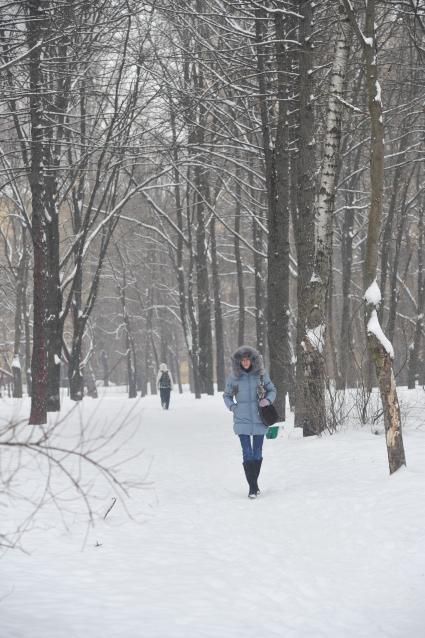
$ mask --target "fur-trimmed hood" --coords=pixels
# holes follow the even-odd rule
[[[255,349],[251,346],[243,345],[238,348],[231,356],[232,372],[235,377],[239,377],[242,371],[241,366],[241,358],[248,356],[251,361],[252,365],[252,371],[261,375],[264,375],[264,367],[263,358],[261,354]]]

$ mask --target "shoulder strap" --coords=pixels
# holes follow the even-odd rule
[[[266,395],[266,391],[264,385],[264,375],[262,374],[260,374],[259,379],[260,377],[260,382],[258,386],[257,387],[257,394],[259,399],[261,400]]]

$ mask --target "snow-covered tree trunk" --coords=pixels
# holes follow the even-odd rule
[[[265,353],[265,341],[266,325],[264,312],[265,304],[265,294],[266,284],[264,280],[263,267],[263,259],[261,256],[263,245],[263,233],[262,229],[259,225],[256,216],[253,214],[252,225],[252,239],[255,250],[253,258],[254,264],[254,283],[255,307],[256,348],[264,357]],[[252,170],[250,170],[248,176],[252,199],[254,199],[254,183]]]
[[[191,224],[191,220],[188,202],[186,208],[188,238],[185,242],[183,216],[183,199],[181,185],[181,176],[178,168],[179,160],[179,149],[177,141],[176,118],[176,110],[169,95],[170,122],[173,146],[174,197],[175,201],[177,222],[179,231],[177,235],[176,272],[178,287],[179,310],[183,333],[192,366],[193,381],[196,398],[201,398],[199,375],[197,347],[198,341],[198,327],[194,310],[193,295],[193,248]],[[184,248],[186,242],[189,254],[189,265],[187,275],[187,296],[186,289],[184,266]],[[184,69],[185,82],[189,84],[189,73],[188,64],[185,60]],[[188,167],[188,179],[190,173]]]
[[[298,82],[299,100],[299,123],[297,131],[297,143],[298,153],[296,161],[296,205],[292,206],[297,256],[297,319],[295,421],[296,427],[302,427],[307,432],[305,425],[309,423],[310,416],[305,400],[304,350],[302,345],[305,334],[308,299],[308,288],[314,265],[314,200],[316,161],[315,156],[315,129],[313,96],[313,40],[315,3],[308,0],[300,5],[299,11],[301,15],[299,30],[300,47],[298,52],[299,66]]]
[[[285,280],[288,270],[286,247],[283,235],[285,228],[285,207],[281,205],[278,194],[275,151],[269,114],[270,105],[267,98],[270,92],[268,85],[268,66],[266,62],[268,54],[266,24],[266,11],[262,8],[257,8],[255,12],[255,32],[257,63],[257,72],[262,132],[262,145],[264,154],[266,186],[268,210],[267,280],[267,338],[269,350],[269,368],[271,377],[277,388],[276,408],[281,417],[285,416],[286,377],[284,365],[288,339],[288,331],[285,327],[286,314],[285,303]]]
[[[23,316],[24,298],[26,294],[25,277],[25,273],[27,269],[27,261],[26,230],[24,226],[22,233],[22,251],[17,269],[16,290],[15,324],[14,345],[14,352],[12,364],[13,382],[13,398],[22,398],[22,381],[21,356],[21,344],[22,336]]]
[[[122,283],[119,279],[119,274],[115,272],[114,268],[112,267],[117,290],[117,295],[120,301],[121,305],[124,333],[125,357],[126,358],[127,370],[128,398],[137,398],[137,368],[135,351],[135,347],[130,318],[127,306],[127,294],[126,296],[127,283],[126,266],[122,255],[117,245],[116,248],[120,260],[122,276]],[[162,356],[162,360],[165,361],[165,357]]]
[[[217,389],[219,392],[224,390],[225,384],[224,340],[223,315],[222,311],[221,296],[220,274],[218,260],[217,249],[215,216],[213,216],[210,223],[211,266],[214,304],[214,322],[215,332],[216,354],[216,373]]]
[[[410,182],[407,178],[403,189],[404,193],[404,197],[401,198],[401,203],[399,213],[395,245],[394,257],[391,270],[390,283],[390,298],[389,305],[388,320],[386,328],[386,332],[390,341],[393,342],[396,324],[396,315],[399,298],[397,282],[398,277],[403,237],[408,213],[405,206],[406,198]]]
[[[30,320],[28,308],[28,278],[29,272],[28,261],[29,257],[27,255],[27,263],[24,272],[23,294],[22,311],[25,339],[25,375],[27,387],[27,393],[30,397],[32,393],[31,359],[31,337]],[[27,246],[24,250],[28,250]]]
[[[352,347],[352,331],[353,333],[351,314],[352,306],[351,293],[353,261],[353,242],[354,234],[355,210],[354,206],[356,194],[355,195],[356,177],[352,177],[348,184],[348,193],[346,193],[346,207],[343,220],[341,244],[342,280],[342,309],[340,326],[339,347],[339,376],[337,380],[337,389],[345,389],[349,380],[349,375]],[[360,145],[355,156],[352,170],[355,176],[359,166],[362,149]]]
[[[279,108],[276,136],[275,155],[275,166],[277,186],[277,214],[273,224],[269,229],[269,252],[274,254],[280,273],[269,287],[269,293],[277,294],[277,300],[269,307],[269,325],[273,326],[275,340],[280,335],[280,345],[276,357],[271,358],[271,375],[281,380],[280,396],[277,400],[277,409],[282,419],[286,419],[286,398],[292,379],[292,355],[290,341],[290,318],[291,312],[289,299],[290,255],[289,229],[290,225],[290,127],[293,123],[295,109],[293,105],[292,95],[295,91],[294,83],[287,71],[294,66],[294,54],[286,42],[290,33],[295,32],[295,17],[284,17],[284,13],[276,12],[275,17],[276,42],[275,47],[276,64],[278,75],[277,87]]]
[[[196,273],[199,327],[199,372],[201,381],[202,391],[208,394],[214,394],[213,379],[213,358],[211,312],[210,291],[208,272],[207,250],[205,220],[205,203],[206,193],[205,176],[201,174],[201,168],[195,167],[195,182],[197,186],[196,203],[196,217],[197,221],[196,232]]]
[[[100,355],[100,361],[102,369],[103,383],[104,387],[109,387],[109,379],[110,375],[109,370],[109,360],[107,352],[103,349],[102,348]]]
[[[197,161],[194,168],[195,196],[196,236],[196,251],[195,256],[198,312],[199,364],[199,373],[201,385],[201,391],[210,395],[214,395],[213,372],[213,350],[210,289],[208,267],[208,252],[206,232],[206,209],[210,207],[209,177],[206,158],[204,152],[206,145],[206,133],[208,129],[207,114],[207,106],[203,98],[207,86],[204,80],[205,50],[204,45],[198,41],[195,45],[195,62],[192,67],[193,86],[197,103],[196,108],[195,125],[192,131],[192,140],[197,150]],[[207,10],[204,0],[196,0],[196,10],[199,17]],[[207,36],[202,21],[197,24],[200,34]]]
[[[243,265],[240,246],[240,241],[239,237],[241,232],[241,200],[242,194],[239,179],[238,172],[237,170],[235,190],[235,204],[234,227],[235,232],[234,237],[234,250],[236,266],[236,270],[238,293],[238,336],[237,340],[238,346],[244,345],[245,333],[245,294],[243,272]]]
[[[70,63],[71,51],[71,40],[76,38],[76,32],[71,30],[73,11],[72,3],[67,3],[57,8],[54,27],[64,29],[60,43],[54,42],[48,46],[49,60],[46,82],[50,87],[49,102],[52,106],[46,126],[46,140],[44,158],[46,168],[45,185],[46,208],[47,214],[48,265],[48,315],[46,325],[46,333],[48,352],[47,412],[60,411],[60,376],[63,333],[62,306],[63,302],[60,277],[60,256],[59,203],[60,199],[59,174],[63,153],[62,144],[64,136],[64,126],[71,93],[70,89],[73,78],[73,67]]]
[[[43,40],[44,22],[45,18],[44,9],[45,3],[40,0],[28,0],[26,4],[28,9],[27,32],[28,47],[31,51],[29,55],[30,109],[30,124],[31,128],[30,137],[31,159],[30,180],[32,207],[32,232],[34,267],[33,282],[33,305],[34,311],[32,365],[32,397],[29,424],[44,424],[47,420],[47,354],[46,331],[47,293],[47,242],[44,188],[43,150],[44,132],[43,97],[41,67],[41,60],[42,52],[41,47],[35,48],[36,44]]]
[[[194,298],[194,284],[193,280],[194,264],[195,259],[193,245],[193,239],[191,227],[191,213],[189,201],[187,201],[186,210],[186,217],[188,233],[189,251],[189,263],[187,281],[187,299],[188,315],[190,323],[190,333],[188,334],[189,344],[189,349],[190,360],[192,367],[192,373],[193,387],[195,398],[201,399],[201,382],[199,368],[199,331]]]
[[[423,252],[424,246],[424,234],[425,230],[424,223],[424,203],[422,198],[419,205],[419,213],[417,239],[417,260],[418,264],[417,281],[417,314],[413,341],[409,348],[408,389],[415,389],[418,362],[418,358],[424,327],[425,292],[424,269],[424,256]]]
[[[303,426],[303,436],[318,434],[326,428],[325,379],[325,362],[324,353],[327,325],[327,307],[326,303],[329,285],[332,248],[333,216],[336,185],[336,177],[340,143],[342,110],[343,106],[342,98],[349,51],[349,43],[346,36],[346,15],[340,4],[341,16],[339,27],[335,28],[334,54],[330,82],[327,112],[323,162],[321,170],[320,185],[315,207],[315,248],[314,271],[309,283],[306,319],[306,331],[302,343],[301,353],[304,373],[303,386],[304,411]]]
[[[378,312],[381,301],[381,293],[376,280],[377,272],[379,238],[382,220],[384,173],[384,131],[381,89],[378,77],[377,54],[377,45],[375,27],[375,0],[369,0],[366,8],[365,27],[364,34],[360,27],[350,0],[343,0],[349,20],[362,48],[364,57],[369,110],[371,125],[371,142],[370,175],[371,198],[369,212],[365,267],[365,279],[368,285],[365,295],[365,306],[368,347],[373,359],[378,380],[383,409],[389,467],[390,473],[394,472],[406,463],[402,434],[400,410],[393,368],[394,351],[392,345],[385,336],[379,323]]]
[[[400,186],[404,177],[404,160],[409,137],[406,131],[400,131],[400,140],[397,152],[398,162],[398,166],[396,166],[390,191],[391,192],[387,215],[383,225],[382,241],[381,260],[380,288],[385,298],[389,264],[389,256],[394,232],[393,227],[396,214],[397,205],[400,199],[399,194]],[[383,319],[384,308],[382,305],[378,314],[381,323]]]

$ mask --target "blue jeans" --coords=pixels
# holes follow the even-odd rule
[[[241,434],[239,437],[241,443],[243,456],[243,461],[256,460],[260,460],[262,457],[262,450],[264,435],[252,435],[252,443],[251,440],[251,435],[247,435]]]

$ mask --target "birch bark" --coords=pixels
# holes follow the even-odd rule
[[[336,180],[341,134],[342,98],[349,51],[349,43],[346,32],[346,16],[340,4],[340,25],[335,30],[334,53],[330,82],[323,161],[321,171],[320,186],[315,204],[315,248],[314,269],[308,288],[308,297],[306,317],[306,331],[301,344],[302,365],[304,374],[303,383],[303,406],[304,410],[303,427],[303,435],[308,436],[321,433],[327,426],[325,395],[325,343],[327,327],[327,297],[329,286],[332,248],[333,216],[336,185]]]

